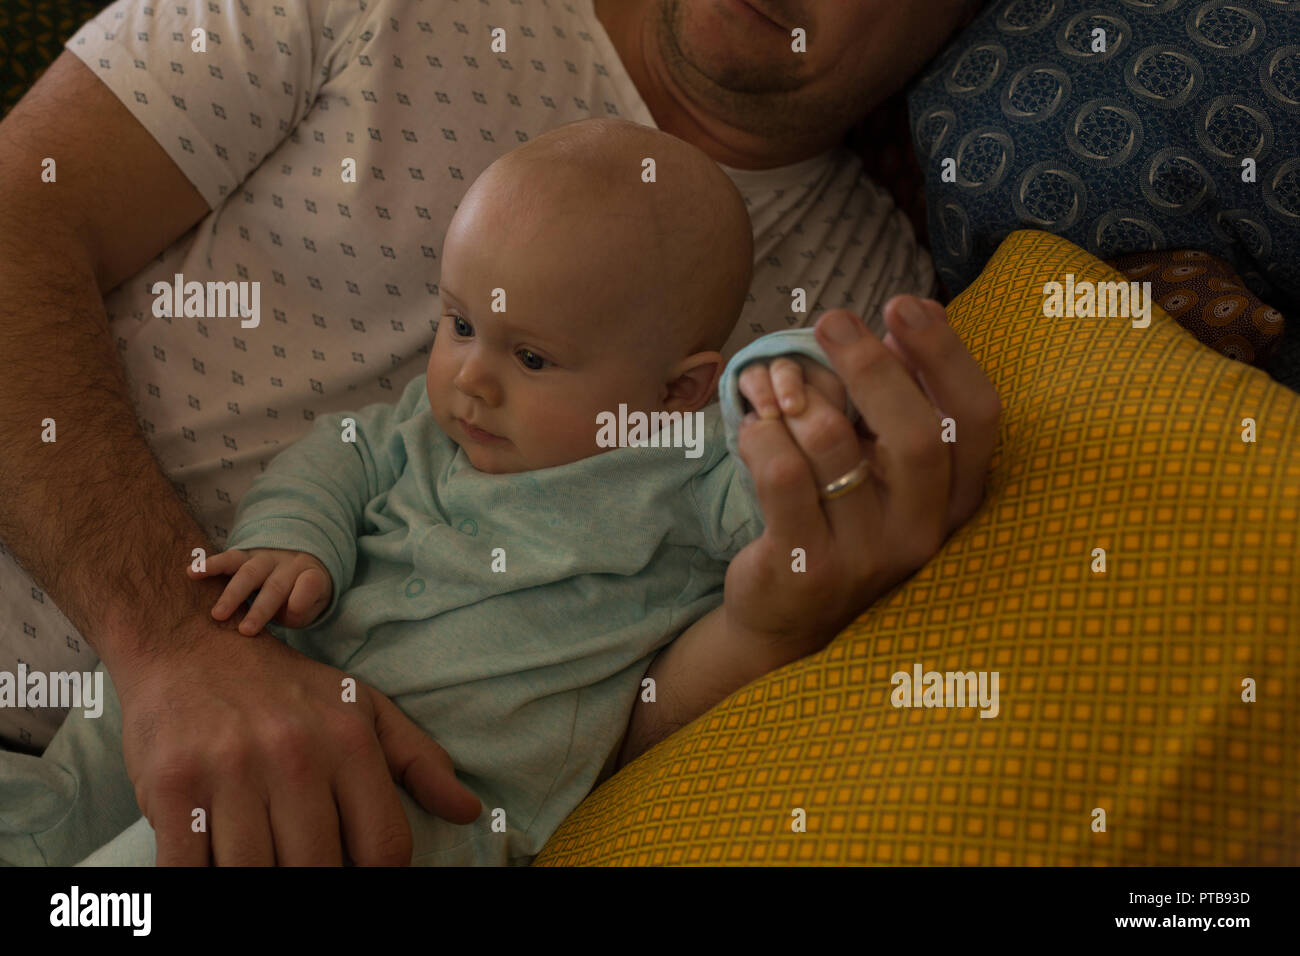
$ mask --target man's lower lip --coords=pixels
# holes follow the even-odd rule
[[[784,31],[784,27],[781,26],[754,7],[742,0],[729,0],[733,6],[743,8],[743,13],[747,14],[757,22],[761,22],[770,27]]]

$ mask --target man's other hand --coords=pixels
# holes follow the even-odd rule
[[[456,779],[449,755],[384,696],[358,680],[353,701],[344,688],[345,673],[311,660],[265,634],[245,639],[212,622],[194,622],[194,632],[149,663],[134,662],[129,683],[117,686],[123,713],[123,752],[140,808],[157,833],[157,865],[340,865],[346,858],[359,865],[408,865],[412,854],[411,830],[393,784],[400,784],[429,812],[458,825],[474,822],[481,810],[480,801]],[[198,809],[205,811],[206,831],[195,832]]]

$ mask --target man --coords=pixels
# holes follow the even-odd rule
[[[26,573],[0,557],[0,610],[11,647],[0,669],[86,670],[93,646],[117,688],[103,719],[122,721],[122,749],[138,803],[157,833],[159,863],[313,863],[410,861],[410,833],[391,779],[448,821],[474,820],[479,802],[455,780],[449,759],[384,697],[365,687],[357,704],[338,705],[339,672],[207,616],[221,584],[187,580],[193,549],[218,547],[238,499],[276,447],[301,437],[316,414],[389,399],[421,369],[433,332],[441,235],[467,183],[514,144],[583,115],[618,114],[688,139],[724,166],[750,203],[758,258],[750,302],[726,351],[827,308],[822,338],[872,436],[865,444],[843,418],[751,425],[741,443],[772,526],[731,565],[728,601],[775,635],[753,677],[802,656],[918,567],[976,510],[996,433],[997,395],[943,319],[907,297],[882,305],[896,293],[930,294],[933,272],[899,215],[838,144],[849,127],[920,67],[976,5],[962,0],[833,4],[716,0],[584,0],[552,5],[298,2],[160,9],[121,0],[87,26],[4,123],[0,143],[0,338],[15,361],[0,383],[0,539]],[[692,628],[656,657],[648,672],[665,689],[657,704],[636,706],[611,772],[736,688],[722,685],[705,700],[673,695],[673,674],[708,663]],[[807,575],[787,574],[792,535],[824,557]],[[963,414],[962,443],[938,442],[935,407]],[[211,842],[192,839],[191,808],[209,807]],[[818,493],[845,476],[861,488],[823,503]],[[240,312],[211,306],[238,283]],[[49,735],[29,724],[17,735],[34,748]],[[808,312],[792,313],[792,289],[806,289]],[[863,483],[864,448],[874,462],[874,481]],[[105,818],[107,837],[132,821]],[[861,312],[884,342],[840,306]]]

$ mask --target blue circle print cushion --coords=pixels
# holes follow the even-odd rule
[[[1009,232],[1033,227],[1063,236],[1105,261],[1127,253],[1192,248],[1225,258],[1264,301],[1288,311],[1300,305],[1300,0],[993,0],[918,81],[908,96],[914,143],[925,174],[933,257],[944,284],[955,295],[971,283]]]

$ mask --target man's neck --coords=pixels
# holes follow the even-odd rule
[[[595,14],[609,36],[624,66],[659,128],[696,146],[720,164],[739,169],[770,169],[800,162],[825,153],[838,140],[819,142],[775,142],[730,125],[725,120],[711,114],[674,82],[661,54],[654,17],[657,13],[657,0],[593,0]]]

